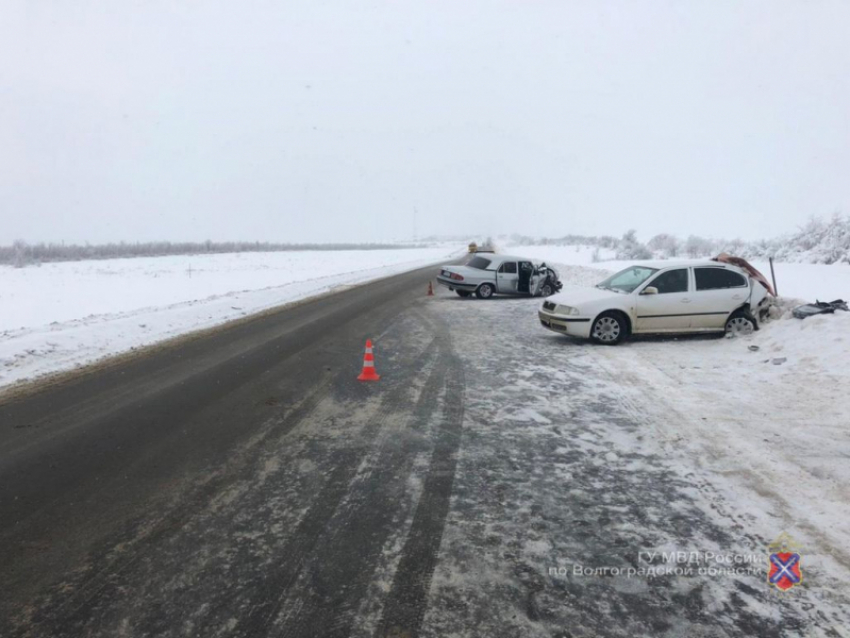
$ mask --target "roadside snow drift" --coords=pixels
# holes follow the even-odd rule
[[[268,308],[432,264],[462,253],[454,245],[417,249],[243,253],[67,262],[18,269],[0,265],[0,387],[49,373],[61,371],[196,330],[208,328]]]

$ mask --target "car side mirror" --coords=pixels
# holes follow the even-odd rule
[[[659,293],[659,292],[657,288],[653,286],[648,286],[640,293],[643,295],[654,295]]]

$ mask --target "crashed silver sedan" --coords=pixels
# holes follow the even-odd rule
[[[462,297],[468,297],[473,294],[483,300],[498,294],[520,296],[540,296],[547,297],[559,291],[563,287],[557,272],[543,263],[535,264],[531,259],[507,255],[487,254],[486,256],[476,255],[467,264],[458,266],[452,265],[442,266],[437,278],[438,284],[446,287]]]

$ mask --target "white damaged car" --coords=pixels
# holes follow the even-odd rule
[[[445,287],[464,298],[474,294],[481,299],[488,299],[496,294],[517,296],[550,296],[562,288],[558,273],[544,263],[536,264],[530,259],[508,255],[492,254],[483,255],[477,254],[464,265],[443,265],[437,278],[438,284]]]
[[[766,300],[770,288],[758,271],[715,260],[694,261],[680,261],[643,262],[624,269],[591,288],[572,287],[546,300],[538,314],[543,326],[559,333],[592,340],[603,344],[614,345],[633,334],[736,332],[747,333],[758,329],[757,313]]]

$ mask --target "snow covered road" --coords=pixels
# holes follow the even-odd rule
[[[428,272],[416,271],[241,322],[0,403],[0,561],[9,567],[1,572],[0,633],[11,636],[154,635],[425,637],[660,638],[843,637],[850,624],[847,547],[848,510],[846,373],[840,365],[848,325],[844,316],[775,321],[750,338],[637,339],[612,349],[571,340],[542,329],[536,316],[540,299],[462,299],[440,288],[434,298],[423,295]],[[802,558],[802,583],[784,594],[767,583],[769,546],[783,534],[791,535]],[[366,335],[374,339],[380,382],[368,385],[356,381]],[[573,281],[592,280],[598,270],[564,266],[563,275]],[[807,346],[827,358],[806,358]],[[774,365],[779,346],[785,361]]]
[[[850,524],[850,440],[846,370],[804,358],[801,343],[825,353],[831,345],[845,349],[850,317],[778,321],[746,339],[691,338],[638,340],[611,349],[575,341],[542,330],[536,318],[537,300],[463,300],[443,294],[437,301],[468,371],[465,432],[452,506],[432,594],[435,598],[429,618],[437,635],[702,636],[839,636],[850,623],[850,558],[847,553]],[[804,585],[784,594],[766,584],[768,545],[784,531],[799,543],[805,566]],[[566,278],[586,278],[588,270],[562,266]],[[674,569],[674,573],[651,577],[638,570]],[[456,627],[476,623],[475,632],[452,634]],[[513,604],[493,607],[488,601],[508,596]],[[782,366],[763,361],[779,354],[788,358]],[[663,560],[681,551],[688,559]],[[482,621],[482,607],[492,614]]]

